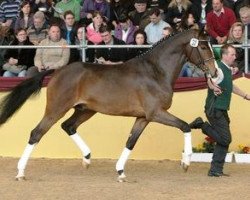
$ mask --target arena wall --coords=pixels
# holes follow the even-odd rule
[[[92,158],[104,158],[117,159],[125,145],[127,139],[131,128],[135,119],[126,117],[117,117],[98,114],[78,128],[78,131],[90,147],[92,151]],[[46,98],[46,88],[43,88],[41,94],[33,99],[29,99],[23,107],[14,116],[14,117],[0,128],[0,156],[7,157],[20,157],[29,138],[30,131],[34,128],[42,117],[45,108]],[[176,160],[180,159],[183,146],[183,135],[181,131],[175,128],[169,127],[155,123],[150,123],[139,140],[130,158],[134,159],[151,160],[160,160],[165,159]],[[31,157],[62,158],[81,158],[81,153],[70,138],[64,132],[59,126],[72,112],[71,110],[67,115],[56,124],[50,130],[43,138],[34,151]],[[231,119],[231,129],[233,137],[233,141],[230,147],[230,151],[237,151],[238,145],[243,144],[250,145],[249,119],[250,107],[250,102],[234,95],[232,101],[231,108],[229,112]],[[170,112],[182,119],[188,122],[192,121],[195,117],[200,116],[205,117],[203,109],[206,95],[206,89],[187,92],[178,92],[174,94],[173,103]],[[250,94],[250,86],[249,79],[241,78],[234,81],[234,83],[246,91]],[[198,130],[193,130],[193,146],[196,146],[204,141],[205,136]],[[0,97],[1,99],[7,92],[1,92]]]

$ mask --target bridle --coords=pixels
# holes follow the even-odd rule
[[[209,69],[206,65],[206,61],[207,62],[211,60],[215,60],[215,57],[213,56],[209,57],[211,58],[204,59],[202,58],[201,53],[198,47],[200,42],[208,42],[209,46],[211,46],[209,42],[210,42],[209,40],[205,40],[197,39],[193,38],[190,42],[191,47],[192,47],[189,57],[191,57],[192,54],[194,49],[197,50],[199,56],[198,60],[198,64],[195,65],[198,66],[206,75],[206,77],[212,77],[211,73]],[[192,40],[194,41],[193,45],[191,44]]]

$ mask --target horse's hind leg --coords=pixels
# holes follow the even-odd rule
[[[93,116],[96,112],[91,110],[82,109],[78,107],[75,107],[75,111],[71,117],[64,122],[63,122],[61,126],[63,129],[72,139],[79,148],[81,150],[83,157],[83,164],[86,168],[88,167],[90,163],[91,153],[90,149],[84,141],[79,135],[76,131],[77,127],[81,124],[86,121]]]
[[[40,122],[36,127],[36,128],[32,130],[30,136],[29,141],[20,159],[19,160],[17,168],[18,168],[18,173],[16,177],[16,180],[23,180],[25,179],[25,175],[24,172],[29,158],[35,146],[47,132],[51,127],[53,125],[69,110],[61,110],[60,113],[58,108],[57,112],[50,112],[50,115],[47,111],[45,114],[43,118]]]
[[[188,124],[182,120],[176,117],[168,112],[164,110],[159,110],[158,112],[154,112],[154,114],[150,117],[152,121],[175,127],[181,130],[184,134],[184,152],[182,155],[181,165],[184,170],[186,172],[190,164],[190,160],[192,152],[192,151],[191,130]]]
[[[124,182],[126,177],[124,173],[124,167],[127,161],[129,156],[135,145],[138,139],[145,128],[148,124],[149,122],[144,118],[137,118],[133,126],[126,144],[126,146],[123,151],[119,159],[116,164],[116,169],[119,175],[118,177],[118,181],[120,182]]]

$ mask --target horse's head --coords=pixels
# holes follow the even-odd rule
[[[213,54],[212,48],[208,39],[206,35],[204,35],[201,31],[195,30],[194,29],[194,34],[190,37],[189,42],[186,47],[186,54],[188,58],[188,60],[194,64],[202,70],[208,77],[212,76],[212,77],[216,76],[216,72],[218,67]]]

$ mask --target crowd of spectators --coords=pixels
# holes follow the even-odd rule
[[[82,50],[74,48],[63,48],[67,45],[77,45],[85,43],[92,45],[122,45],[126,44],[141,45],[154,44],[164,38],[168,38],[171,34],[192,28],[206,30],[211,39],[212,44],[242,44],[244,40],[244,30],[247,25],[248,29],[248,38],[250,38],[250,0],[0,0],[0,45],[8,44],[17,46],[20,45],[62,46],[62,49],[48,49],[44,48],[30,49],[0,49],[0,55],[1,75],[6,77],[21,76],[31,76],[43,70],[59,68],[69,63],[82,60]],[[127,60],[144,53],[148,49],[142,48],[106,48],[98,49],[87,49],[85,59],[86,62],[95,62],[105,64],[113,64],[125,62]],[[191,63],[186,63],[183,68],[181,76],[201,76],[202,74]],[[240,71],[244,71],[244,50],[237,47],[237,57],[235,65]],[[214,50],[219,60],[219,48]],[[85,38],[82,37],[85,30]]]

